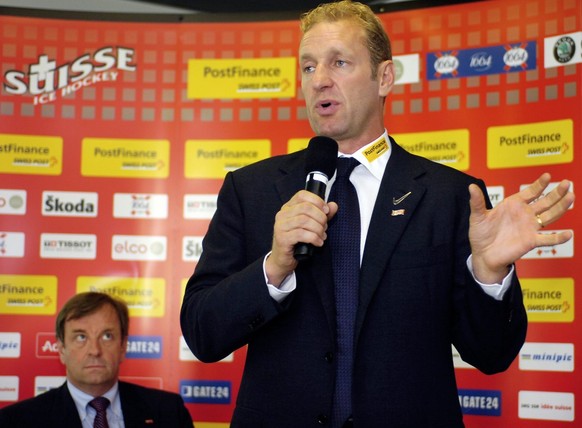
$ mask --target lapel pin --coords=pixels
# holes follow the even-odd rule
[[[399,209],[397,210],[392,210],[391,215],[392,216],[401,216],[405,214],[405,209]]]
[[[393,197],[393,205],[397,205],[404,201],[407,197],[411,195],[412,192],[410,190],[409,192],[405,194],[399,198],[397,198]]]

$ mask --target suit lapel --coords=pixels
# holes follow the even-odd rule
[[[54,421],[58,421],[58,426],[77,428],[82,428],[81,420],[77,408],[68,388],[66,382],[57,389],[58,398],[57,405],[50,409],[52,416],[48,420]],[[51,392],[50,390],[47,394]]]
[[[392,153],[381,183],[379,192],[372,216],[365,248],[360,276],[360,285],[359,306],[356,321],[356,343],[368,307],[376,289],[379,285],[387,265],[398,243],[426,189],[416,181],[417,177],[423,174],[424,170],[418,162],[400,147],[391,139]]]
[[[118,383],[119,387],[119,393],[123,415],[124,422],[126,427],[137,427],[146,426],[146,420],[153,421],[149,424],[157,424],[153,417],[151,417],[151,409],[146,406],[142,400],[141,400],[137,390],[130,384],[121,381]]]

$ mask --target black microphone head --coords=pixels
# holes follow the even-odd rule
[[[323,136],[315,136],[309,142],[306,154],[306,174],[316,171],[320,172],[331,178],[335,172],[337,163],[338,149],[338,144],[334,139]]]

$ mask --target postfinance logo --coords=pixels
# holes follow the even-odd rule
[[[574,282],[573,278],[537,278],[533,279],[520,279],[522,287],[524,302],[528,316],[529,322],[573,322],[575,309],[574,294]]]
[[[37,315],[51,315],[56,313],[57,287],[57,277],[46,275],[0,275],[0,314]]]

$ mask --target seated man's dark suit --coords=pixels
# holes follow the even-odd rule
[[[193,428],[192,420],[179,395],[171,392],[148,388],[125,382],[119,382],[119,392],[124,420],[126,428],[151,427],[162,427]],[[60,387],[37,396],[11,405],[0,410],[0,428],[81,428],[82,426],[74,401],[65,383]]]

